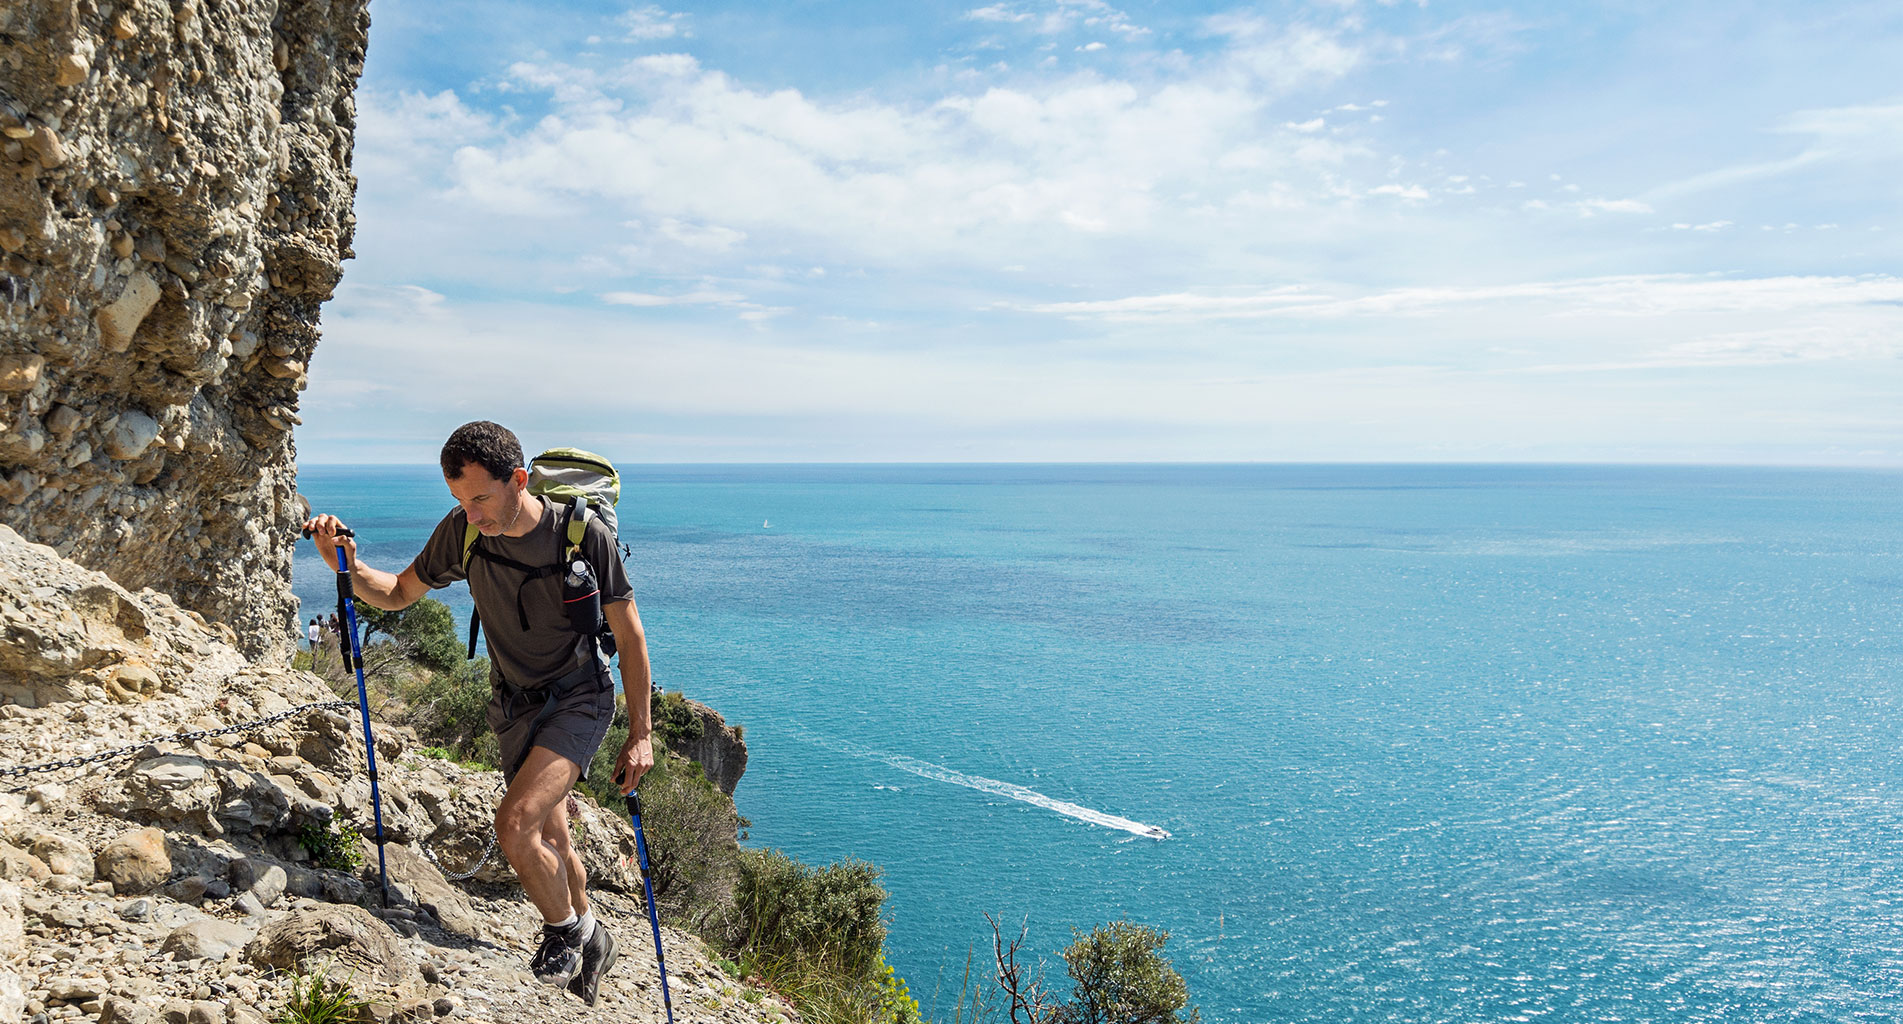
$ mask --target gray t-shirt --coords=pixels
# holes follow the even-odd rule
[[[466,573],[462,563],[466,516],[460,505],[445,516],[411,566],[420,581],[434,590],[467,578],[490,656],[492,679],[502,678],[520,689],[534,689],[560,678],[581,666],[578,636],[569,624],[562,600],[560,573],[522,582],[527,574],[472,553]],[[564,510],[544,499],[543,512],[534,530],[521,537],[479,536],[476,546],[524,565],[537,567],[559,563],[566,546]],[[591,519],[581,548],[595,572],[603,604],[633,599],[632,589],[611,533],[599,519]],[[523,630],[517,608],[518,586],[529,629]]]

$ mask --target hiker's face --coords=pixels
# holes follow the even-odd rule
[[[509,477],[497,479],[479,464],[469,463],[464,466],[460,477],[445,481],[465,512],[469,523],[476,526],[481,534],[488,536],[499,535],[516,520],[521,504],[526,498],[527,471],[518,467]]]

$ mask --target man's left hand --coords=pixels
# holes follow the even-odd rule
[[[633,793],[641,778],[655,764],[651,741],[646,737],[636,738],[631,734],[624,745],[616,762],[616,779],[622,784],[624,796]]]

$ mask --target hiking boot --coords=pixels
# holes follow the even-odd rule
[[[568,984],[568,990],[579,997],[589,1006],[593,1006],[597,1001],[601,981],[615,962],[618,950],[616,942],[603,923],[597,920],[593,934],[583,947],[581,966],[578,972]]]
[[[565,986],[582,967],[583,953],[579,922],[565,927],[544,925],[542,941],[530,961],[531,970],[539,982],[555,986]]]

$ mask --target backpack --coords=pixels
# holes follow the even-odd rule
[[[615,508],[620,495],[620,477],[614,466],[604,457],[575,448],[559,447],[544,451],[530,462],[528,492],[563,509],[567,546],[560,561],[548,566],[529,566],[478,547],[479,528],[466,523],[461,564],[466,574],[472,557],[481,557],[524,573],[517,595],[517,610],[522,630],[529,629],[522,593],[530,581],[563,572],[562,600],[572,628],[580,635],[582,643],[592,643],[604,658],[616,654],[615,641],[602,613],[596,574],[581,552],[589,520],[597,517],[605,524],[624,558],[629,551],[619,544]],[[472,610],[467,657],[473,660],[481,626],[479,612]]]

